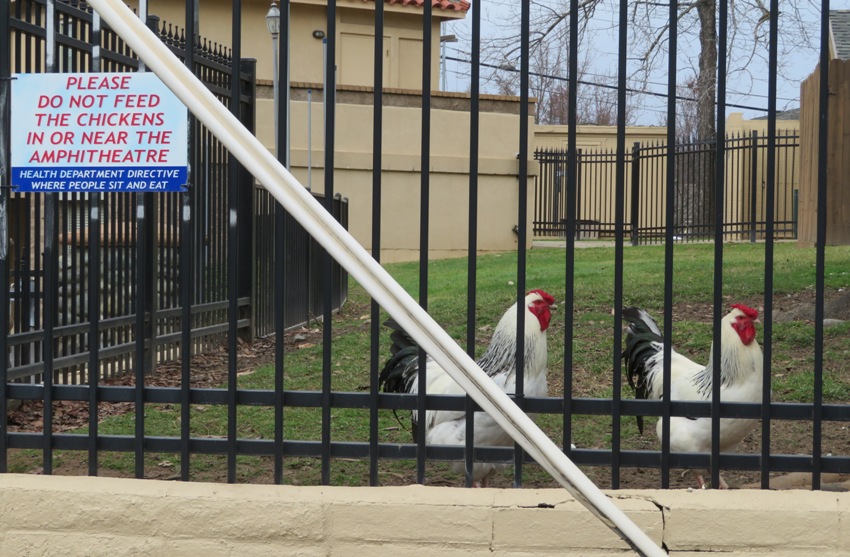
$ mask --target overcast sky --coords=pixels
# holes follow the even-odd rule
[[[588,55],[592,62],[583,79],[587,81],[602,80],[616,73],[618,41],[618,2],[606,0],[596,11],[589,27],[589,41],[579,47],[582,55]],[[768,65],[756,56],[745,68],[749,71],[727,76],[727,103],[765,108],[765,110],[729,107],[726,113],[743,112],[746,119],[766,115]],[[779,110],[799,107],[799,83],[814,70],[818,60],[818,53],[815,49],[796,48],[781,59],[785,61],[787,79],[778,79],[777,106]],[[489,37],[519,32],[518,3],[513,0],[482,0],[482,41]],[[677,81],[681,81],[688,73],[688,69],[697,63],[696,29],[680,29],[678,65],[680,69]],[[661,124],[666,111],[666,98],[641,94],[641,109],[636,123],[648,125]],[[453,61],[446,61],[447,90],[467,91],[469,87],[469,64]],[[819,37],[819,11],[802,1],[791,4],[798,8],[811,42],[816,45]],[[667,73],[663,69],[652,72],[645,86],[645,90],[663,95],[667,92]],[[471,12],[464,21],[448,24],[444,32],[461,38],[470,36]],[[462,41],[447,44],[446,52],[449,56],[468,60],[470,46]],[[831,2],[831,9],[850,9],[850,0]],[[543,0],[547,4],[558,8],[569,0]],[[788,0],[781,0],[780,17],[786,17]],[[482,92],[493,92],[492,84],[482,83]],[[639,62],[629,61],[633,68]]]

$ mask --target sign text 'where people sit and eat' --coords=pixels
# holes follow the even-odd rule
[[[11,149],[12,186],[19,191],[38,192],[181,191],[188,181],[187,142],[187,108],[153,73],[67,73],[63,74],[17,74],[12,83]]]

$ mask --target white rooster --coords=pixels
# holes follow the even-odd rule
[[[541,290],[532,290],[525,296],[524,395],[536,397],[547,395],[547,330],[551,317],[551,311],[556,308],[554,297]],[[515,393],[516,384],[517,307],[515,303],[500,319],[488,347],[477,363],[507,394]],[[418,393],[418,360],[419,348],[413,339],[391,319],[385,323],[395,331],[390,335],[393,341],[392,356],[386,363],[378,379],[385,392]],[[466,412],[428,410],[425,415],[426,443],[436,445],[456,445],[465,443],[466,425]],[[475,412],[474,440],[475,446],[509,446],[513,444],[511,437],[485,412]],[[426,392],[430,395],[463,395],[462,388],[429,355],[426,366]],[[490,462],[478,462],[473,464],[473,486],[485,488],[489,477],[496,469],[505,466]],[[411,417],[415,440],[419,420],[415,410]],[[453,468],[458,472],[464,471],[463,463],[456,463]]]
[[[734,304],[731,311],[722,319],[720,327],[721,345],[721,401],[753,403],[760,402],[762,397],[762,352],[756,340],[755,322],[758,318],[758,311],[741,304]],[[654,320],[643,310],[636,308],[624,308],[623,318],[629,322],[626,334],[626,347],[624,354],[629,382],[638,399],[661,399],[663,387],[664,348],[662,334]],[[671,349],[671,400],[682,401],[712,400],[713,369],[712,350],[707,365],[698,364]],[[670,451],[675,452],[711,452],[711,418],[670,417]],[[744,437],[756,427],[758,421],[754,419],[721,418],[720,423],[720,452],[735,451]],[[656,423],[657,438],[662,439],[663,418]],[[704,476],[696,474],[699,488],[705,488]],[[721,477],[719,486],[722,490],[729,487]],[[638,426],[642,433],[642,418],[638,416]]]

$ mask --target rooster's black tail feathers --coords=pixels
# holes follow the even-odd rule
[[[393,342],[391,349],[392,356],[386,362],[379,376],[379,386],[386,392],[404,393],[409,391],[411,386],[417,375],[418,365],[419,345],[391,318],[383,324],[393,330],[390,337]]]
[[[647,383],[647,373],[646,364],[647,360],[658,352],[659,346],[663,341],[662,334],[656,323],[644,310],[633,307],[623,309],[623,319],[629,323],[626,332],[626,347],[621,356],[626,360],[626,370],[628,382],[634,391],[636,399],[649,399],[650,387]],[[639,431],[643,433],[643,416],[636,416]]]

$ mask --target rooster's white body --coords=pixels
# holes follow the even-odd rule
[[[555,299],[541,290],[533,290],[525,298],[524,377],[524,393],[528,396],[538,397],[547,395],[547,331]],[[510,394],[516,391],[517,308],[515,303],[502,317],[495,330],[489,346],[477,363],[502,390]],[[419,388],[418,373],[418,345],[392,322],[387,322],[395,330],[391,336],[393,340],[392,356],[383,369],[379,379],[385,391],[417,393]],[[423,423],[414,410],[411,417],[414,433],[421,423],[425,427],[426,443],[430,445],[464,445],[466,437],[466,412],[427,410]],[[476,412],[474,416],[474,442],[476,446],[511,446],[513,442],[509,435],[485,412]],[[437,362],[428,357],[426,365],[426,393],[430,395],[464,395],[464,391]],[[473,466],[473,481],[476,486],[484,485],[492,472],[503,465],[489,462],[476,462]],[[463,472],[463,463],[456,463],[454,467],[457,472]]]
[[[725,402],[758,403],[762,397],[762,352],[755,338],[754,323],[758,316],[757,311],[737,303],[721,322],[720,331],[721,342],[720,399]],[[664,349],[662,335],[656,323],[645,311],[635,308],[625,308],[623,316],[629,323],[626,336],[627,347],[624,353],[630,382],[638,398],[661,399],[663,388]],[[671,400],[682,401],[712,400],[713,366],[713,348],[707,365],[701,365],[671,349]],[[670,449],[674,452],[711,452],[711,418],[670,417]],[[720,452],[735,451],[743,438],[755,428],[758,422],[754,419],[720,418]],[[656,431],[658,438],[662,439],[663,418],[657,422]],[[701,476],[697,475],[700,488],[704,485]],[[721,478],[721,487],[726,487]]]

